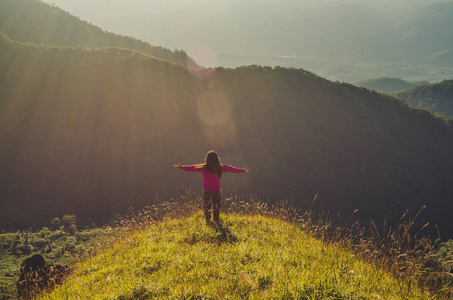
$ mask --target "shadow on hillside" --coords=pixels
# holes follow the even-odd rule
[[[237,241],[237,237],[233,234],[231,232],[229,228],[225,225],[219,222],[217,222],[210,221],[207,225],[215,230],[217,234],[216,235],[214,239],[218,244],[229,243],[234,243]]]

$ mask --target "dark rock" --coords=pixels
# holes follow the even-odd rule
[[[37,254],[26,259],[20,267],[19,278],[16,284],[19,298],[28,299],[32,299],[44,289],[52,289],[57,284],[61,284],[66,276],[69,274],[70,270],[69,266],[59,265],[48,267],[43,255]]]
[[[33,295],[42,290],[46,286],[47,278],[47,265],[45,260],[42,255],[37,254],[30,257],[25,260],[20,267],[19,275],[19,279],[16,285],[18,292],[19,298],[27,298]]]
[[[47,265],[45,260],[43,256],[39,254],[36,254],[26,259],[22,264],[20,270],[19,277],[19,281],[32,279],[45,276],[47,272]]]

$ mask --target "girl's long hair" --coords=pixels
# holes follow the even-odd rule
[[[222,176],[220,160],[217,153],[214,151],[212,150],[208,152],[206,157],[205,159],[205,163],[201,165],[204,168],[210,173],[217,173],[220,178]]]

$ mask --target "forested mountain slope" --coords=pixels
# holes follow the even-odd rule
[[[427,209],[420,215],[420,220],[439,224],[442,235],[451,237],[453,222],[451,218],[453,189],[452,127],[425,111],[413,109],[399,100],[350,85],[331,82],[301,69],[265,68],[254,66],[232,69],[219,68],[195,77],[185,68],[129,50],[40,47],[16,43],[3,36],[0,40],[0,162],[1,227],[40,226],[63,212],[76,214],[81,222],[103,222],[132,206],[136,208],[149,204],[156,194],[168,197],[181,194],[182,186],[186,184],[201,188],[201,176],[179,172],[172,167],[176,161],[185,164],[201,162],[207,150],[216,149],[225,163],[249,167],[251,172],[242,176],[223,176],[225,197],[231,192],[269,195],[272,202],[287,198],[300,208],[308,208],[316,194],[318,208],[349,215],[358,208],[357,216],[366,223],[372,218],[379,223],[388,214],[389,222],[397,220],[407,208],[413,215],[426,203]]]
[[[425,85],[401,91],[395,94],[399,98],[403,100],[407,103],[415,107],[423,109],[427,108],[434,113],[439,113],[453,119],[453,80],[446,80],[437,84]]]
[[[130,49],[150,55],[179,65],[196,67],[195,61],[189,57],[183,50],[177,50],[173,51],[159,46],[152,46],[147,43],[137,39],[104,31],[98,27],[69,14],[59,8],[37,0],[2,0],[0,3],[0,32],[8,35],[11,39],[19,42],[68,47],[75,46],[94,48],[117,47]]]

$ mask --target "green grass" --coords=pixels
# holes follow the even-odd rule
[[[88,229],[70,233],[62,227],[55,230],[50,230],[44,227],[40,231],[34,232],[30,230],[5,233],[0,234],[0,299],[8,299],[13,298],[17,295],[16,284],[19,278],[19,274],[20,266],[25,259],[35,254],[40,254],[44,256],[48,265],[63,264],[70,264],[77,260],[78,257],[85,255],[91,251],[101,236],[105,234],[104,230],[101,228]]]
[[[249,214],[244,215],[232,213],[223,216],[222,227],[206,226],[202,214],[198,212],[187,218],[175,218],[151,223],[137,230],[130,231],[111,245],[78,265],[70,278],[50,294],[43,296],[44,299],[264,299],[427,299],[434,298],[427,292],[421,290],[407,280],[397,279],[383,269],[359,259],[352,253],[309,236],[295,224],[274,217]]]

